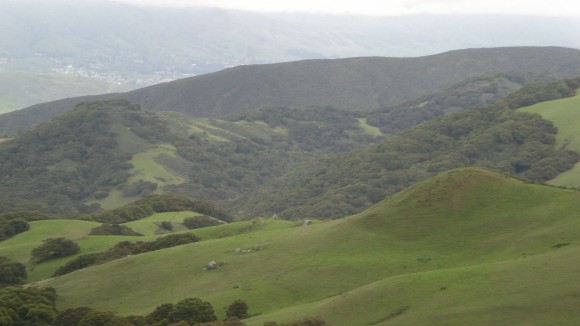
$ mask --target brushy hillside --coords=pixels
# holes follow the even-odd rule
[[[413,184],[443,171],[458,167],[478,165],[492,168],[537,182],[545,182],[572,168],[579,158],[577,153],[561,148],[556,141],[557,130],[552,123],[538,116],[513,110],[530,104],[573,95],[580,81],[576,79],[544,85],[529,85],[494,105],[448,115],[438,120],[430,121],[387,138],[378,144],[365,149],[322,159],[315,162],[309,162],[262,186],[258,191],[246,194],[236,201],[235,206],[239,212],[252,215],[269,214],[275,213],[287,218],[315,216],[336,218],[356,213]]]
[[[327,107],[308,109],[271,109],[260,112],[265,115],[278,117],[286,121],[279,125],[270,125],[262,120],[238,118],[230,121],[220,120],[194,119],[175,113],[158,114],[145,111],[123,100],[106,101],[79,104],[76,110],[15,138],[0,144],[0,180],[0,212],[23,210],[41,210],[56,215],[72,215],[92,212],[100,208],[113,209],[152,194],[180,193],[194,199],[226,200],[257,187],[273,177],[280,175],[297,163],[321,154],[349,151],[378,141],[379,136],[371,134],[356,115]]]
[[[196,117],[216,117],[268,107],[332,106],[341,109],[370,111],[420,97],[451,86],[470,77],[486,73],[502,73],[507,71],[538,74],[553,78],[570,78],[580,75],[580,54],[580,50],[551,47],[518,47],[514,48],[498,48],[458,50],[435,55],[413,58],[384,58],[378,57],[325,60],[309,60],[276,64],[240,66],[218,72],[170,82],[125,93],[93,97],[72,98],[38,105],[0,117],[0,133],[11,133],[32,128],[39,123],[71,110],[81,101],[103,100],[109,98],[126,99],[152,111],[177,111]]]
[[[67,216],[94,212],[100,208],[114,209],[152,194],[180,194],[192,199],[217,201],[230,212],[248,218],[278,214],[285,218],[308,217],[336,218],[356,213],[418,181],[450,168],[478,164],[494,168],[535,181],[543,182],[570,168],[577,160],[576,154],[557,148],[554,138],[556,130],[550,123],[535,116],[515,112],[513,108],[568,96],[574,80],[556,82],[548,85],[526,83],[537,77],[511,75],[484,75],[468,80],[442,92],[383,111],[368,113],[353,113],[329,107],[293,108],[271,107],[217,119],[191,118],[177,112],[151,113],[122,99],[78,104],[76,110],[15,138],[0,144],[2,182],[0,186],[0,212],[24,210],[42,210],[53,215]],[[409,128],[425,120],[430,120],[448,114],[442,118],[389,137],[374,147],[366,148],[382,140],[383,134],[396,131],[388,121],[396,121]],[[495,101],[494,105],[477,109],[467,108]],[[506,99],[497,102],[498,97],[510,93]]]
[[[577,96],[563,99],[545,102],[520,109],[524,112],[536,113],[540,115],[545,119],[551,121],[559,129],[556,137],[558,146],[576,151],[580,151],[580,128],[578,128],[580,121],[580,91]],[[580,187],[580,165],[576,164],[573,169],[562,173],[547,183],[561,186],[576,187]]]
[[[365,114],[368,123],[379,128],[386,135],[391,135],[422,123],[442,116],[447,114],[484,106],[492,104],[501,99],[518,91],[525,85],[532,83],[548,83],[552,81],[548,77],[532,74],[521,74],[513,73],[489,74],[484,74],[469,78],[446,89],[435,93],[392,106],[388,106]]]
[[[272,229],[191,244],[122,259],[37,283],[57,288],[59,309],[87,305],[124,314],[145,314],[161,303],[178,301],[186,297],[197,296],[212,303],[222,317],[226,306],[237,298],[249,303],[250,313],[258,316],[246,321],[248,325],[261,325],[267,320],[287,321],[316,314],[334,325],[378,324],[382,325],[451,324],[487,325],[491,323],[505,325],[523,321],[544,323],[553,322],[572,325],[579,320],[576,275],[580,262],[575,258],[579,250],[578,192],[528,183],[488,170],[468,168],[443,173],[404,191],[358,215],[339,220],[287,229]],[[216,270],[203,269],[211,259],[221,263]],[[260,245],[261,250],[241,254],[235,248],[250,248]]]

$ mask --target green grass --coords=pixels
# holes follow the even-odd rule
[[[248,221],[199,230],[202,242],[126,258],[38,283],[56,288],[59,294],[59,309],[87,305],[124,314],[146,314],[162,303],[178,301],[186,297],[200,297],[211,302],[220,316],[224,317],[224,307],[237,299],[247,300],[251,313],[260,315],[247,321],[247,325],[260,325],[267,320],[287,321],[310,315],[318,315],[336,325],[487,324],[512,324],[521,321],[554,321],[559,324],[573,324],[578,320],[579,288],[575,271],[580,270],[580,247],[579,192],[525,183],[497,173],[478,169],[462,169],[439,175],[404,191],[360,214],[349,218],[300,227],[295,223],[268,219],[251,233],[244,232]],[[210,260],[222,262],[224,266],[212,271],[203,270]],[[250,249],[257,244],[263,249],[245,254],[234,253],[235,248]]]
[[[557,141],[558,145],[576,151],[580,151],[580,128],[578,128],[580,121],[580,94],[574,97],[551,101],[541,103],[520,109],[521,111],[540,114],[543,118],[552,122],[558,128]],[[573,187],[580,186],[580,162],[574,168],[559,175],[554,179],[549,181],[550,184]]]
[[[358,120],[361,127],[367,133],[373,136],[381,136],[383,135],[379,128],[372,126],[367,123],[367,118],[359,118]]]
[[[134,183],[139,180],[147,181],[157,183],[160,191],[164,186],[181,184],[186,181],[186,179],[167,169],[162,165],[155,161],[155,157],[163,154],[171,156],[175,156],[176,147],[166,144],[162,144],[153,149],[134,155],[132,159],[129,161],[134,167],[132,171],[132,175],[129,179],[129,184]]]
[[[156,183],[158,185],[154,193],[162,193],[165,186],[176,185],[186,182],[187,180],[173,171],[171,171],[159,163],[154,160],[161,155],[166,155],[172,157],[176,157],[175,149],[172,145],[162,144],[153,148],[145,149],[141,152],[133,156],[129,163],[133,165],[132,173],[127,182],[128,186],[140,180]],[[132,196],[126,197],[120,189],[113,189],[105,198],[99,199],[90,199],[86,204],[98,203],[104,209],[112,209],[117,208],[137,200],[142,196]],[[136,145],[142,146],[140,143]]]
[[[130,222],[124,224],[132,229],[136,232],[146,235],[156,235],[159,229],[159,224],[164,221],[168,221],[171,222],[174,228],[174,231],[181,231],[188,230],[179,224],[187,217],[196,216],[201,214],[189,211],[183,211],[181,212],[172,212],[158,213],[142,219]]]
[[[89,236],[90,229],[100,225],[100,223],[75,220],[44,220],[30,223],[32,229],[0,243],[0,256],[5,256],[15,261],[21,262],[27,265],[28,269],[28,277],[29,281],[34,281],[47,278],[58,268],[79,255],[102,251],[106,250],[121,241],[125,240],[138,241],[136,240],[145,241],[151,237],[107,236]],[[79,244],[81,250],[79,254],[67,257],[51,260],[37,264],[33,264],[29,259],[31,250],[41,245],[43,240],[56,237],[64,237],[72,240]]]

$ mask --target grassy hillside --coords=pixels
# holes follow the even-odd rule
[[[524,112],[536,113],[540,115],[545,119],[551,121],[559,129],[556,137],[558,146],[576,151],[580,151],[580,130],[577,125],[580,121],[580,90],[578,95],[574,97],[551,101],[540,103],[520,109]],[[576,187],[580,186],[580,164],[576,164],[573,169],[560,174],[555,178],[549,181],[550,184],[572,187]]]
[[[327,60],[310,60],[263,65],[240,66],[214,73],[178,80],[125,93],[94,97],[74,98],[37,105],[17,112],[0,116],[0,133],[12,133],[29,129],[58,115],[73,109],[76,104],[83,101],[103,100],[109,98],[126,99],[152,111],[177,111],[196,117],[214,117],[245,112],[266,107],[289,107],[332,106],[340,109],[369,111],[396,104],[435,92],[474,76],[486,73],[503,73],[507,71],[519,73],[534,73],[553,78],[576,77],[580,72],[580,50],[550,47],[517,47],[513,48],[490,48],[461,50],[414,58],[386,58],[376,57]]]
[[[0,243],[0,256],[5,256],[15,261],[23,263],[27,265],[28,275],[28,281],[34,281],[50,277],[57,268],[80,255],[103,251],[124,240],[137,241],[145,241],[150,240],[155,237],[108,236],[88,236],[91,229],[100,225],[100,223],[84,221],[70,220],[45,220],[39,221],[31,222],[31,230],[24,233],[19,236],[7,240]],[[78,243],[82,250],[77,254],[72,256],[51,260],[37,264],[32,263],[30,259],[30,254],[31,250],[41,245],[44,239],[62,237],[64,237],[72,240]]]
[[[260,315],[247,321],[247,325],[259,325],[268,320],[289,321],[305,315],[318,315],[336,325],[370,324],[409,325],[430,321],[442,325],[452,323],[479,324],[509,324],[515,321],[560,321],[564,324],[573,324],[578,318],[574,272],[580,265],[577,259],[579,231],[577,192],[527,183],[490,171],[471,168],[446,172],[404,191],[360,214],[345,219],[287,229],[272,229],[207,241],[126,258],[38,283],[56,288],[59,294],[59,308],[88,305],[125,314],[145,314],[162,302],[175,302],[186,297],[197,296],[210,301],[223,316],[223,307],[240,297],[248,302],[251,313]],[[244,254],[235,253],[235,248],[249,248],[260,244],[262,250]],[[217,270],[208,271],[203,269],[211,259],[224,263]]]

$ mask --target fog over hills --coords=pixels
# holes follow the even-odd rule
[[[516,46],[556,46],[580,48],[577,32],[580,28],[580,20],[575,17],[523,16],[505,15],[416,15],[377,17],[350,15],[287,13],[263,13],[206,8],[174,8],[144,7],[103,0],[74,1],[58,0],[29,0],[25,1],[3,0],[0,4],[0,73],[5,78],[16,73],[34,75],[43,74],[36,82],[42,88],[45,82],[49,92],[39,92],[28,98],[26,90],[17,83],[11,84],[0,98],[0,112],[17,109],[34,104],[84,94],[66,89],[59,90],[52,85],[64,82],[55,77],[48,79],[47,75],[61,77],[83,77],[88,79],[78,81],[78,90],[88,89],[87,94],[107,93],[114,89],[132,89],[246,64],[260,64],[312,59],[326,59],[368,56],[407,57],[425,56],[452,50],[470,48]],[[91,79],[100,80],[98,88]]]

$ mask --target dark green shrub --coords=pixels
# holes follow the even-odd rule
[[[217,320],[215,313],[212,306],[209,302],[205,302],[198,298],[187,298],[177,303],[169,314],[169,321],[173,323],[185,321],[192,325],[198,323],[210,322]]]
[[[0,286],[5,285],[15,285],[24,283],[27,277],[26,267],[22,264],[17,262],[11,262],[8,258],[4,257],[0,257]]]
[[[156,307],[154,311],[149,314],[145,317],[148,324],[151,325],[161,324],[163,323],[168,324],[169,322],[169,314],[172,312],[173,308],[173,304],[167,303]]]
[[[132,255],[163,249],[180,245],[192,243],[200,241],[200,238],[191,233],[182,233],[180,234],[173,234],[161,237],[149,242],[137,242],[123,241],[118,243],[108,250],[104,252],[85,255],[80,256],[57,269],[53,276],[64,275],[79,269],[106,262]]]
[[[122,317],[117,316],[110,312],[92,311],[87,314],[79,321],[78,326],[132,326],[130,322],[126,319]]]
[[[226,316],[229,317],[236,317],[240,319],[242,319],[248,317],[248,306],[246,302],[242,300],[237,300],[230,304],[226,312]]]
[[[78,325],[83,318],[88,314],[94,311],[94,309],[89,307],[79,307],[65,310],[61,312],[57,315],[55,320],[51,326],[65,326]]]
[[[165,230],[169,230],[169,231],[173,230],[173,226],[171,222],[169,221],[164,221],[160,223],[161,228]]]
[[[222,223],[218,220],[212,217],[204,215],[200,215],[198,216],[194,216],[185,218],[182,223],[185,226],[189,229],[195,229],[205,227],[213,226],[221,224]]]
[[[38,263],[47,260],[56,258],[69,256],[78,253],[80,249],[79,245],[69,239],[63,238],[51,238],[44,240],[42,245],[36,248],[31,251],[31,257],[34,263]]]
[[[130,228],[125,225],[115,224],[104,224],[94,228],[90,231],[89,235],[113,235],[134,236],[143,236],[143,234],[135,232]]]
[[[102,254],[100,253],[94,253],[92,254],[82,255],[68,262],[64,265],[58,268],[52,276],[54,277],[67,274],[77,270],[85,268],[94,265],[98,261]]]

